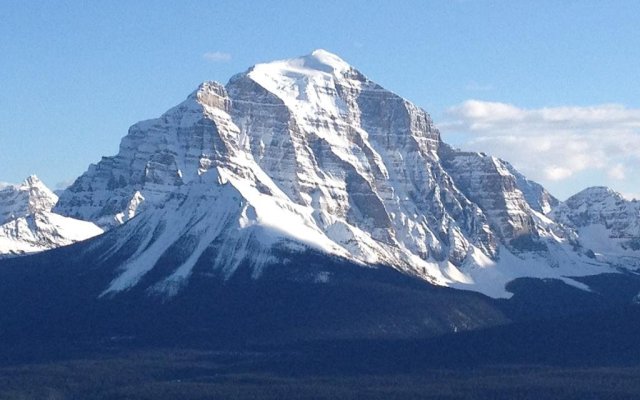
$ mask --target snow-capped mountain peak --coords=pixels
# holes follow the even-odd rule
[[[640,201],[634,200],[627,200],[619,193],[607,187],[590,187],[572,196],[564,202],[557,205],[549,215],[557,221],[575,230],[580,244],[596,259],[606,259],[621,267],[640,267],[638,256],[640,249]]]
[[[633,200],[626,200],[623,195],[607,187],[597,186],[585,189],[569,198],[554,209],[552,215],[560,222],[574,226],[580,227],[592,224],[603,224],[610,226],[625,222],[626,225],[639,225],[638,220],[640,217],[640,202]]]
[[[102,230],[90,222],[77,220],[56,214],[51,211],[59,199],[37,176],[31,175],[21,185],[10,185],[0,190],[0,255],[12,255],[36,252],[66,245],[92,237],[102,233]]]
[[[316,60],[322,64],[330,66],[337,70],[338,69],[350,69],[351,67],[349,64],[337,55],[328,51],[324,49],[317,49],[312,51],[309,55],[303,58],[312,58]]]
[[[620,204],[627,202],[627,200],[619,193],[608,187],[602,186],[595,186],[593,187],[589,187],[570,197],[565,203],[569,203],[573,207],[588,204],[605,203],[609,205]]]
[[[230,277],[239,265],[251,265],[256,277],[263,266],[275,263],[272,255],[311,248],[358,264],[390,266],[433,283],[477,290],[495,296],[506,296],[505,283],[519,276],[559,277],[576,276],[607,270],[607,264],[574,251],[574,231],[544,215],[558,202],[539,185],[526,179],[506,162],[484,154],[459,151],[443,143],[429,115],[419,107],[371,81],[340,58],[322,49],[305,56],[260,64],[232,77],[226,85],[206,81],[183,102],[156,119],[136,123],[122,140],[119,153],[94,165],[61,195],[56,211],[65,215],[95,222],[104,228],[125,225],[111,232],[117,243],[104,257],[120,260],[119,274],[106,292],[118,292],[146,282],[151,290],[173,292],[187,283],[196,264]],[[165,266],[162,273],[152,273],[158,264]],[[130,243],[138,243],[139,248],[129,253]]]
[[[318,49],[307,55],[295,58],[268,62],[257,64],[250,69],[250,74],[254,76],[268,76],[273,77],[286,75],[289,76],[309,76],[326,74],[336,76],[340,76],[347,72],[354,70],[352,66],[338,56],[323,49]]]
[[[293,110],[306,113],[323,113],[339,119],[339,115],[348,112],[348,105],[343,103],[345,99],[336,92],[344,87],[356,91],[360,91],[362,85],[370,82],[360,73],[339,57],[324,50],[316,50],[310,54],[302,57],[259,64],[252,67],[246,73],[237,75],[231,81],[240,80],[248,78],[278,98]]]
[[[18,185],[10,185],[0,190],[0,225],[11,219],[22,217],[30,214],[42,211],[50,211],[57,202],[59,197],[41,182],[37,176],[31,175],[22,183]]]

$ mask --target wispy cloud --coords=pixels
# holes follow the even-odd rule
[[[468,135],[463,147],[474,150],[488,152],[511,161],[533,178],[543,181],[563,181],[580,172],[592,170],[605,173],[611,180],[622,181],[629,178],[629,171],[640,170],[640,109],[634,109],[615,104],[608,104],[585,107],[554,107],[534,109],[522,108],[506,103],[469,100],[447,110],[445,123],[439,124],[444,132],[463,133]]]
[[[231,54],[229,53],[217,51],[213,51],[211,52],[207,52],[203,54],[203,58],[208,61],[213,62],[229,62],[232,58]]]

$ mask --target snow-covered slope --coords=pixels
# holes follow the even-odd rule
[[[35,176],[30,176],[20,185],[8,185],[0,190],[0,256],[14,255],[37,252],[74,243],[101,234],[103,230],[90,222],[77,220],[56,214],[50,211],[58,200],[57,196],[50,190]]]
[[[576,194],[554,208],[550,215],[555,220],[576,230],[578,241],[584,251],[595,259],[606,261],[622,267],[640,267],[640,202],[636,200],[627,200],[620,194],[606,187],[591,187]]]
[[[239,263],[249,260],[257,277],[264,266],[276,263],[274,247],[296,252],[308,247],[364,265],[384,264],[437,284],[468,288],[496,296],[508,296],[503,284],[519,276],[565,277],[606,271],[609,267],[574,250],[574,231],[556,223],[544,215],[557,201],[540,186],[524,178],[506,162],[482,154],[461,152],[443,143],[427,112],[381,87],[335,55],[319,49],[308,56],[257,65],[233,77],[226,86],[206,81],[182,103],[155,119],[134,124],[121,142],[119,153],[94,165],[61,195],[56,212],[111,228],[132,220],[119,229],[112,251],[124,260],[107,294],[131,288],[143,279],[154,279],[156,289],[170,294],[187,282],[194,263],[206,257],[213,271],[223,271],[227,277]],[[163,274],[154,273],[162,265]]]

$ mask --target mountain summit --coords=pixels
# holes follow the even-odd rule
[[[89,167],[61,196],[55,211],[68,216],[91,221],[105,228],[113,228],[102,240],[109,243],[100,258],[118,265],[117,272],[102,294],[114,295],[141,285],[151,292],[172,295],[189,285],[198,274],[214,274],[226,279],[245,267],[256,280],[265,269],[287,261],[288,255],[312,251],[364,266],[388,266],[435,284],[476,290],[496,297],[509,296],[504,284],[520,276],[555,277],[574,283],[569,277],[593,274],[612,270],[606,259],[593,259],[580,245],[575,229],[555,222],[544,214],[559,203],[544,188],[520,175],[509,163],[484,154],[459,151],[444,143],[427,112],[372,81],[337,56],[321,49],[304,57],[259,64],[231,78],[227,85],[206,81],[183,102],[160,117],[133,125],[121,142],[118,154]],[[313,278],[323,281],[331,278],[323,275]]]
[[[50,211],[59,199],[37,176],[31,175],[21,185],[9,185],[0,189],[0,256],[15,255],[37,252],[71,244],[100,234],[103,231],[92,223],[61,216]]]

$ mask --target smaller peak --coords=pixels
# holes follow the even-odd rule
[[[577,194],[604,194],[609,195],[618,194],[614,190],[606,186],[593,186],[584,189]]]
[[[568,202],[575,201],[582,199],[591,199],[601,201],[610,198],[617,200],[624,200],[624,198],[621,194],[610,188],[605,186],[593,186],[585,189],[572,196],[567,200]]]
[[[31,187],[38,186],[42,186],[44,185],[42,181],[34,174],[28,177],[23,181],[23,185]]]
[[[19,191],[26,191],[35,195],[38,197],[56,198],[57,202],[57,196],[47,187],[45,183],[40,180],[36,175],[31,175],[25,179],[19,186],[15,186],[15,189]]]
[[[223,85],[218,82],[214,81],[205,81],[198,85],[197,89],[192,92],[188,97],[189,98],[197,99],[203,95],[214,94],[220,96],[226,96],[226,91]]]
[[[5,222],[39,212],[47,212],[51,210],[58,200],[58,196],[53,193],[36,175],[31,175],[24,180],[21,184],[9,187],[4,189],[2,199],[0,199],[0,224],[4,224]]]
[[[39,179],[36,175],[31,175],[25,179],[18,189],[18,190],[23,191],[28,191],[38,197],[42,197],[53,198],[57,201],[57,197],[54,192],[50,190],[46,184]]]
[[[188,99],[194,100],[200,104],[222,109],[228,112],[229,105],[229,101],[225,86],[215,81],[205,81],[199,85],[197,89],[189,95]]]
[[[196,91],[196,92],[207,91],[218,91],[216,92],[223,91],[224,93],[224,85],[216,81],[203,81],[198,87]]]

